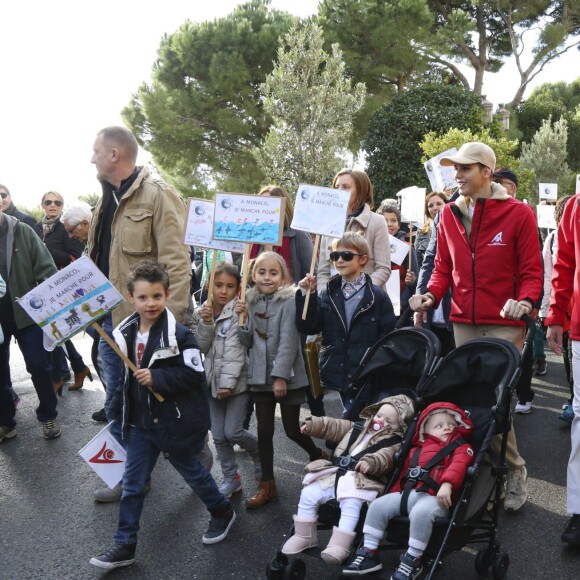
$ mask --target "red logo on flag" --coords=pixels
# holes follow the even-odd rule
[[[107,464],[122,463],[123,461],[114,459],[114,450],[106,448],[106,442],[105,442],[99,452],[93,457],[87,460],[92,463]]]

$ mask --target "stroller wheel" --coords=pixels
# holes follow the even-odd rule
[[[297,558],[289,562],[284,571],[282,576],[283,580],[304,580],[306,577],[306,564],[301,558]]]
[[[494,555],[492,563],[492,577],[496,580],[500,580],[504,578],[507,572],[509,565],[509,555],[505,552],[499,552]]]
[[[266,570],[266,576],[268,580],[282,580],[288,561],[286,555],[279,553],[270,560],[267,565]]]
[[[475,568],[476,572],[480,575],[486,575],[492,563],[494,552],[492,548],[487,547],[479,550],[477,553],[475,560]]]

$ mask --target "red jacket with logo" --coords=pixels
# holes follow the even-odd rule
[[[572,312],[570,324],[570,339],[575,340],[580,340],[580,237],[578,229],[580,225],[580,194],[577,194],[567,203],[558,228],[558,246],[555,263],[553,267],[552,290],[548,315],[545,321],[545,325],[565,325],[567,308],[571,297],[573,301]]]
[[[469,240],[461,218],[462,214],[461,207],[466,211],[465,202],[461,199],[443,208],[437,232],[437,251],[434,270],[427,288],[435,297],[438,304],[450,287],[452,290],[452,304],[450,321],[474,325],[482,324],[523,325],[522,321],[508,320],[501,317],[500,313],[508,299],[522,300],[527,298],[533,306],[538,301],[543,283],[543,271],[535,215],[528,205],[512,198],[496,187],[491,198],[477,199],[473,215],[471,235]]]

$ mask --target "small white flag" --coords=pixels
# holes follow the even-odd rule
[[[103,429],[79,451],[79,454],[95,472],[105,483],[109,488],[113,489],[122,479],[125,467],[126,451],[122,446],[109,431],[110,424]]]
[[[391,257],[391,262],[400,265],[404,262],[408,254],[410,249],[410,245],[389,234],[389,238]]]

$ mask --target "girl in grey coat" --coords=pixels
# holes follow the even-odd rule
[[[213,287],[209,289],[212,299],[195,310],[193,317],[193,332],[205,357],[204,364],[208,384],[210,388],[210,400],[211,430],[224,479],[219,487],[221,493],[228,498],[242,489],[242,485],[233,445],[238,445],[250,454],[254,462],[256,478],[261,477],[257,438],[243,427],[249,397],[247,383],[247,349],[240,341],[238,334],[238,317],[234,310],[237,303],[237,295],[241,281],[240,274],[236,266],[222,262],[215,269]]]
[[[246,302],[238,302],[236,313],[247,315],[244,325],[239,327],[240,341],[249,348],[248,384],[255,402],[258,431],[258,449],[262,471],[259,493],[245,502],[250,509],[261,507],[277,496],[273,470],[273,441],[276,406],[279,402],[282,421],[286,435],[308,453],[311,461],[321,458],[323,453],[307,434],[301,434],[299,420],[301,403],[305,401],[305,389],[308,382],[301,351],[299,334],[295,324],[295,288],[289,286],[290,278],[284,259],[276,252],[263,252],[253,261],[252,278],[255,285],[246,293]]]

